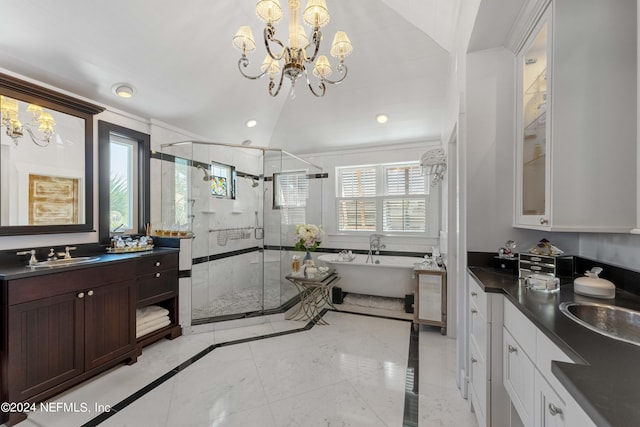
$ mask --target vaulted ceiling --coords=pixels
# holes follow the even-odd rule
[[[255,81],[246,80],[238,71],[239,54],[230,43],[239,25],[251,25],[258,47],[250,58],[249,72],[256,74],[265,55],[261,23],[255,14],[255,0],[198,0],[168,1],[115,0],[96,2],[73,0],[0,1],[3,19],[0,28],[0,68],[52,85],[109,106],[146,118],[155,119],[200,135],[208,140],[236,144],[249,139],[256,145],[277,147],[296,153],[439,139],[445,111],[445,100],[449,74],[449,54],[454,38],[453,31],[458,0],[326,0],[332,21],[323,29],[324,40],[320,53],[326,53],[336,30],[346,30],[354,47],[354,53],[346,59],[348,77],[341,85],[328,86],[326,96],[318,99],[310,93],[304,81],[299,81],[292,97],[289,83],[285,82],[282,92],[274,98],[267,93],[268,78]],[[112,86],[120,81],[133,84],[136,93],[132,99],[119,99],[112,92]],[[389,114],[389,122],[383,126],[375,122],[377,113]],[[276,24],[277,35],[286,40],[286,23]],[[250,129],[245,126],[247,119],[257,119],[258,125]]]

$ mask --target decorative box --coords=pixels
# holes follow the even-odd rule
[[[542,274],[557,277],[573,277],[573,256],[569,255],[541,255],[529,253],[520,253],[518,261],[519,278],[525,278],[533,274]]]

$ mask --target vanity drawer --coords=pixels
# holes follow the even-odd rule
[[[173,294],[177,294],[178,288],[178,273],[176,268],[172,270],[164,271],[149,274],[138,277],[137,286],[137,300],[139,306],[165,299]]]
[[[138,276],[141,276],[166,270],[174,269],[178,268],[178,253],[169,253],[167,254],[144,256],[138,259],[137,264]]]
[[[469,298],[470,304],[469,303],[470,308],[473,304],[485,320],[487,317],[487,295],[478,284],[471,276],[468,276],[469,280]]]

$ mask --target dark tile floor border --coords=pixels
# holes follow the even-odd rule
[[[94,427],[105,421],[187,368],[217,348],[224,347],[307,331],[314,327],[321,318],[329,311],[348,314],[411,322],[411,320],[371,314],[329,309],[325,308],[313,319],[308,322],[304,327],[255,337],[250,337],[211,345],[185,361],[139,390],[135,392],[111,407],[109,412],[104,412],[85,423],[80,427]],[[418,388],[419,378],[418,374],[419,356],[419,332],[412,324],[410,335],[409,351],[405,387],[405,397],[402,427],[418,427]]]

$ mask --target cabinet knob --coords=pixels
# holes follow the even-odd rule
[[[81,292],[77,294],[77,297],[81,299],[82,297],[83,299],[85,295],[84,292]]]
[[[478,362],[477,359],[476,359],[473,357],[471,357],[471,363],[474,364]]]
[[[548,225],[548,220],[544,218],[541,218],[540,220],[540,224],[543,225]]]
[[[562,414],[562,409],[558,407],[552,403],[549,403],[548,408],[549,412],[552,416],[556,416],[557,415]]]
[[[477,296],[477,292],[473,291],[470,293],[472,297],[476,297]]]
[[[156,261],[155,264],[156,267],[158,267],[162,264],[161,263],[160,261]]]
[[[158,278],[161,276],[161,272],[160,274],[159,272],[155,274],[155,277]]]
[[[94,291],[93,290],[89,290],[87,293],[88,296],[92,296],[94,295]]]
[[[517,348],[509,344],[508,347],[508,352],[511,353],[517,353]]]
[[[478,311],[475,309],[471,309],[471,313],[473,314],[477,314]]]

